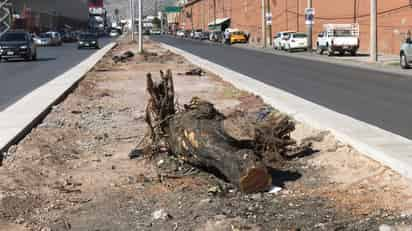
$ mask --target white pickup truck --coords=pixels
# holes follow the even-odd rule
[[[360,43],[359,36],[359,24],[324,24],[324,31],[319,34],[317,40],[317,53],[322,54],[325,50],[330,57],[336,53],[334,52],[339,52],[340,55],[342,55],[346,52],[348,52],[352,55],[355,56],[359,47]]]

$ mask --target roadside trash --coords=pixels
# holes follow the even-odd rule
[[[184,73],[184,75],[192,76],[203,76],[207,73],[200,68],[195,68],[193,69],[192,69]],[[182,73],[179,73],[179,75],[183,75]]]
[[[161,210],[158,210],[152,213],[152,219],[155,220],[161,220],[159,219],[164,220],[171,219],[172,217],[171,215],[164,211],[164,209],[159,209]]]
[[[282,190],[282,188],[277,186],[274,186],[274,187],[270,189],[268,193],[272,194],[276,194]]]
[[[261,121],[265,119],[268,115],[273,112],[273,108],[269,107],[265,107],[261,109],[258,113],[257,117],[257,121]]]
[[[125,62],[126,61],[130,58],[134,57],[134,53],[130,51],[127,51],[123,53],[124,54],[114,56],[112,59],[115,63],[121,62]]]
[[[130,159],[134,159],[139,157],[143,155],[143,151],[140,149],[134,149],[128,154],[130,155],[128,155]]]
[[[208,193],[215,195],[222,192],[221,188],[218,186],[214,186],[212,187],[211,187],[208,189]]]

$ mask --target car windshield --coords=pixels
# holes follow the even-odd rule
[[[352,31],[350,30],[334,30],[333,33],[335,37],[352,37]]]
[[[0,41],[6,41],[4,42],[13,41],[26,41],[26,34],[24,33],[7,33],[3,35],[0,39]]]
[[[303,33],[298,33],[300,34],[294,34],[293,37],[296,38],[306,38],[307,36],[307,35]]]
[[[96,36],[89,34],[85,35],[81,35],[80,38],[80,39],[85,40],[92,40],[96,39]]]
[[[233,35],[243,35],[243,32],[239,31],[237,32],[233,32]]]

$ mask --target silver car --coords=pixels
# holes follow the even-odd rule
[[[403,69],[408,69],[411,67],[412,63],[412,40],[411,38],[407,38],[405,42],[401,45],[400,52],[400,64]]]

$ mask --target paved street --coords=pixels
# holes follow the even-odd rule
[[[338,112],[345,114],[408,138],[412,140],[412,110],[411,106],[412,98],[412,79],[402,76],[389,74],[376,71],[321,62],[290,57],[281,56],[215,44],[209,44],[198,41],[176,39],[172,37],[153,37],[154,39],[193,53],[199,56],[276,87]]]
[[[0,111],[1,111],[38,87],[51,80],[68,70],[95,52],[97,50],[77,50],[77,43],[72,43],[70,44],[65,44],[61,47],[47,47],[38,49],[38,60],[33,62],[17,61],[13,61],[5,63],[0,63]],[[107,44],[111,39],[100,39],[100,42],[102,47]]]

